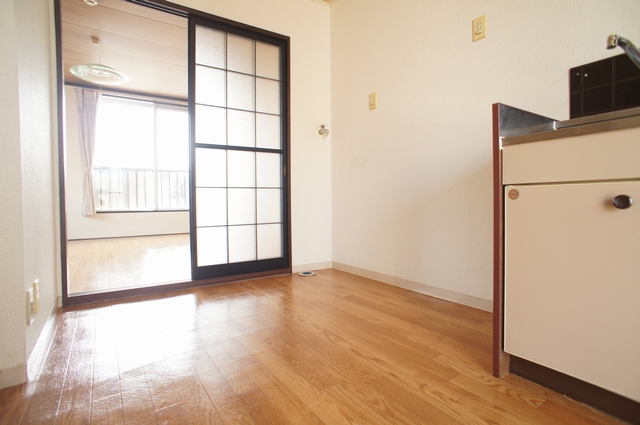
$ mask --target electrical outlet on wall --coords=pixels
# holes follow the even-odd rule
[[[26,293],[26,313],[27,325],[31,325],[34,321],[33,316],[33,288],[29,288]]]
[[[474,42],[486,37],[486,15],[482,15],[482,16],[473,20],[472,25],[472,30],[473,42]]]
[[[33,313],[34,315],[38,313],[39,309],[40,288],[39,287],[39,279],[36,279],[33,283]]]

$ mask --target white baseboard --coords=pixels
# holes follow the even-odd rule
[[[0,389],[6,388],[25,383],[28,379],[27,368],[27,364],[20,364],[10,368],[4,369],[0,369]]]
[[[27,379],[32,380],[36,379],[40,373],[53,338],[53,334],[55,329],[54,323],[55,324],[58,306],[56,302],[50,311],[45,325],[42,330],[37,342],[28,359],[27,366]]]
[[[307,264],[295,265],[291,268],[293,273],[297,273],[303,271],[318,270],[332,268],[332,264],[331,260],[326,262],[314,263]]]
[[[481,299],[457,292],[435,287],[380,273],[349,265],[337,262],[332,262],[332,268],[372,279],[437,298],[468,306],[490,312],[493,312],[493,304],[492,300]]]

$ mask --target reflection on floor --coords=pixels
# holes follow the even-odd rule
[[[167,235],[83,240],[69,241],[67,247],[69,275],[69,293],[75,293],[91,291],[151,285],[161,283],[191,280],[190,263],[189,234],[179,234],[177,235]]]

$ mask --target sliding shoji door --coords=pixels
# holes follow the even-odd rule
[[[190,17],[190,108],[192,143],[191,222],[192,276],[197,279],[290,270],[288,151],[288,42],[280,37],[198,17]]]

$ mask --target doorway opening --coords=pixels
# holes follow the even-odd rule
[[[290,271],[290,182],[287,173],[289,161],[288,38],[175,5],[168,9],[163,1],[136,1],[100,0],[96,7],[74,0],[57,0],[59,80],[64,133],[61,152],[61,207],[63,243],[63,304],[71,304],[160,291]],[[129,81],[117,86],[81,79],[70,69],[91,64],[114,69]],[[95,112],[87,104],[86,97],[97,97]],[[87,141],[86,132],[93,124],[93,140]]]
[[[60,0],[65,108],[65,184],[66,206],[68,294],[72,296],[191,280],[189,241],[189,134],[187,104],[188,96],[188,19],[119,0],[101,0],[94,7],[78,1]],[[89,64],[112,67],[128,79],[125,84],[112,85],[110,81],[87,81],[74,74],[72,68]],[[80,110],[83,92],[95,92],[96,109]],[[87,118],[93,126],[93,138],[90,143],[81,127]]]

